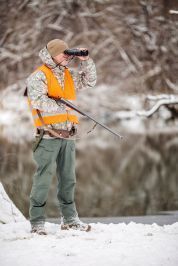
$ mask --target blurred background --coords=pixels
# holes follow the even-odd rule
[[[34,138],[34,131],[33,124],[26,100],[23,96],[26,79],[41,63],[37,53],[51,40],[57,38],[62,39],[68,43],[70,47],[87,47],[96,65],[98,78],[96,88],[79,92],[77,105],[103,123],[125,136],[124,140],[120,141],[98,126],[91,134],[77,141],[77,162],[76,168],[77,178],[76,201],[79,215],[87,217],[121,216],[155,214],[161,211],[178,210],[178,61],[178,0],[172,0],[68,0],[64,1],[52,0],[0,0],[0,15],[1,19],[0,44],[0,179],[6,191],[19,209],[28,218],[29,198],[35,166],[32,155],[32,142]],[[56,194],[56,179],[55,174],[50,190],[47,205],[47,215],[54,218],[59,216]],[[81,117],[81,127],[88,128],[92,127],[91,122]],[[70,67],[77,68],[79,61],[75,60]]]

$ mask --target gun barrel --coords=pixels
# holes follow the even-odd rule
[[[109,131],[109,132],[113,134],[121,139],[124,139],[122,138],[124,137],[119,134],[115,132],[105,125],[99,122],[88,114],[84,112],[77,107],[72,103],[69,101],[65,99],[65,100],[61,98],[57,100],[58,103],[58,100],[61,104],[62,103],[76,111],[82,115],[86,117],[87,117],[93,121],[97,124]]]

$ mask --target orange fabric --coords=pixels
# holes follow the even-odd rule
[[[68,69],[65,69],[64,72],[64,90],[61,86],[51,70],[51,69],[44,65],[42,65],[36,70],[40,70],[44,72],[46,76],[48,84],[48,93],[49,97],[60,98],[62,98],[70,100],[76,100],[76,96],[74,84],[73,80],[70,73]]]
[[[49,97],[56,98],[62,98],[70,100],[74,100],[76,99],[76,95],[75,91],[74,82],[68,69],[64,69],[64,88],[62,88],[57,79],[54,75],[50,68],[44,65],[38,67],[36,71],[41,70],[45,75],[47,80],[48,92]],[[48,116],[44,116],[42,111],[40,111],[44,121],[44,123],[48,125],[67,121],[67,120],[73,123],[79,123],[78,118],[77,116],[64,111],[64,113],[62,114],[56,114]],[[32,114],[34,119],[34,123],[36,127],[42,126],[42,124],[38,116],[36,109],[31,108]],[[31,106],[30,99],[28,99],[29,103],[30,107]]]
[[[65,122],[67,120],[76,124],[78,123],[78,118],[74,115],[73,115],[62,114],[58,115],[46,117],[43,116],[44,123],[47,125],[52,124],[59,123],[59,121],[61,122]],[[36,118],[35,121],[35,125],[36,127],[43,126],[39,118]]]

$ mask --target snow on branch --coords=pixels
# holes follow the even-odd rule
[[[123,119],[132,119],[136,117],[146,117],[148,118],[158,111],[161,106],[165,106],[174,105],[178,104],[178,96],[162,94],[162,95],[153,96],[151,95],[147,96],[146,100],[147,99],[152,101],[156,101],[156,102],[152,108],[148,110],[144,110],[134,111],[135,110],[127,111],[120,111],[116,112],[115,118],[122,120]]]
[[[137,111],[136,114],[139,116],[144,116],[149,117],[153,115],[156,111],[158,111],[159,108],[164,105],[177,104],[178,104],[178,97],[173,97],[169,99],[161,99],[157,101],[159,102],[156,102],[156,103],[150,110],[146,111],[145,110],[141,111]]]
[[[173,100],[177,97],[175,95],[171,95],[170,93],[170,95],[166,94],[162,94],[158,95],[149,95],[145,98],[152,101],[164,100],[163,99],[169,100]]]
[[[172,14],[178,14],[178,10],[169,10],[169,13]]]

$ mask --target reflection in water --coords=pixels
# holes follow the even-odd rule
[[[86,140],[81,140],[77,145],[77,179],[76,200],[80,216],[111,216],[134,215],[154,214],[162,210],[178,209],[178,167],[177,163],[178,153],[178,139],[177,134],[172,132],[164,134],[162,133],[151,135],[132,135],[124,142],[120,142],[117,146],[114,139],[103,139],[105,145],[101,145],[101,140],[99,141],[94,137],[90,137]],[[0,142],[0,178],[7,192],[19,209],[28,217],[29,197],[35,165],[32,158],[31,143],[19,144],[13,144],[1,138]],[[47,214],[51,217],[59,217],[57,205],[56,190],[56,179],[54,176],[48,198],[47,207]]]

